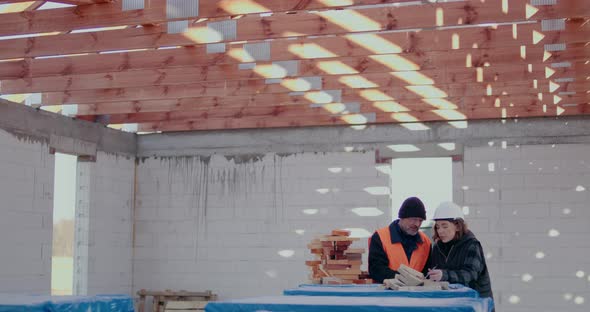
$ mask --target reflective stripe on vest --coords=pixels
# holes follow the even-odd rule
[[[401,243],[392,244],[389,226],[377,230],[383,246],[384,251],[387,255],[389,262],[389,268],[396,271],[398,270],[401,264],[403,264],[421,272],[426,264],[430,251],[431,243],[428,237],[419,230],[419,234],[422,240],[422,243],[417,243],[417,248],[412,252],[409,263],[405,252]]]

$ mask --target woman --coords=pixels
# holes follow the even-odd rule
[[[478,291],[481,297],[486,297],[493,298],[490,279],[482,247],[480,243],[472,232],[467,228],[461,208],[457,205],[451,202],[443,202],[436,209],[434,216],[435,223],[433,233],[434,244],[430,255],[429,264],[433,269],[429,269],[429,278],[434,281],[446,281],[450,283],[455,283],[462,284]]]

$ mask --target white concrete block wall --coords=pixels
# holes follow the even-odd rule
[[[146,159],[139,162],[134,263],[134,288],[202,290],[211,289],[224,298],[235,298],[259,295],[279,295],[282,290],[307,282],[308,271],[303,262],[314,258],[305,247],[314,237],[338,228],[359,228],[370,232],[391,222],[390,195],[371,195],[364,188],[378,186],[390,187],[389,177],[376,169],[374,152],[337,153],[309,153],[290,155],[267,154],[259,157],[232,157],[215,156],[208,158],[191,157],[183,158]],[[361,217],[352,212],[353,207],[375,207],[384,213],[375,217]],[[367,239],[363,238],[353,246],[367,248]]]
[[[469,207],[468,223],[482,242],[487,255],[498,311],[513,312],[558,310],[567,311],[587,311],[590,300],[590,206],[590,145],[560,145],[508,146],[503,149],[500,141],[491,146],[465,149],[464,162],[454,164],[454,197],[464,206]]]
[[[0,265],[0,292],[7,293],[38,293],[46,294],[50,292],[51,284],[51,265],[52,224],[54,156],[49,154],[49,148],[46,144],[23,137],[19,138],[0,129]]]
[[[90,174],[88,249],[88,267],[87,294],[107,294],[118,293],[131,294],[132,282],[132,243],[133,221],[133,201],[135,170],[135,158],[98,152],[96,162],[84,167],[88,172],[81,172],[77,174]]]

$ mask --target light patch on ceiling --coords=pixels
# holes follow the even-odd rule
[[[340,61],[319,61],[316,66],[323,71],[331,75],[357,74],[359,72],[358,71]]]
[[[413,62],[399,55],[393,54],[391,55],[373,55],[368,57],[375,61],[376,61],[395,71],[415,71],[420,70],[420,66]]]
[[[314,43],[296,43],[288,45],[289,52],[301,58],[307,59],[324,58],[331,58],[339,56],[332,52]]]
[[[375,34],[352,34],[343,36],[350,41],[376,54],[402,53],[403,49],[398,45]]]
[[[415,85],[430,85],[434,84],[434,80],[417,71],[402,71],[400,72],[392,72],[391,75],[410,84]]]
[[[541,251],[540,251],[536,253],[535,256],[538,259],[543,259],[545,257],[545,253]]]
[[[381,30],[381,24],[353,10],[330,10],[326,11],[316,12],[315,14],[325,19],[329,22],[338,26],[350,32],[370,31],[374,31]]]
[[[467,116],[460,112],[455,110],[434,110],[433,112],[438,115],[447,120],[463,120],[467,118]]]
[[[196,43],[212,43],[219,42],[223,41],[223,35],[218,31],[213,29],[206,26],[201,26],[199,27],[192,27],[184,31],[183,34],[186,37]]]
[[[254,68],[254,72],[263,77],[268,79],[269,78],[283,78],[287,76],[287,70],[281,66],[280,66],[276,64],[264,64],[262,65],[256,65]]]
[[[0,4],[0,14],[5,13],[10,13],[21,12],[23,11],[32,5],[36,1],[26,1],[28,2],[12,3],[4,4]]]
[[[318,213],[320,211],[317,209],[304,209],[303,212],[304,214],[309,215],[314,215]]]
[[[352,76],[344,76],[339,78],[338,81],[348,86],[348,87],[357,89],[358,88],[376,88],[379,86],[362,76],[358,75],[354,75]]]
[[[218,7],[224,10],[224,11],[233,15],[238,14],[248,14],[266,12],[270,12],[271,10],[261,5],[255,1],[249,0],[242,0],[238,1],[232,0],[222,0],[217,3]]]
[[[355,3],[351,0],[316,0],[319,2],[323,4],[324,6],[328,7],[339,6],[337,7],[344,6],[349,6],[354,4]]]
[[[456,128],[460,129],[464,129],[468,128],[468,122],[466,121],[451,121],[447,123]]]
[[[405,88],[414,93],[422,97],[423,98],[444,98],[448,97],[448,94],[442,90],[436,87],[432,86],[422,86],[418,85],[416,86],[405,86]]]
[[[394,100],[392,97],[386,94],[379,90],[361,90],[360,92],[359,90],[359,95],[369,101],[385,101]]]
[[[292,91],[308,91],[312,89],[312,84],[307,79],[299,78],[296,78],[292,79],[283,79],[280,84],[284,87]]]
[[[422,99],[422,101],[439,109],[455,109],[459,108],[453,103],[443,98],[425,98],[427,99]]]
[[[340,117],[342,120],[349,124],[365,124],[369,122],[373,122],[375,121],[374,114],[372,116],[369,112],[368,114],[354,114],[344,115]]]
[[[314,103],[331,103],[334,101],[334,97],[330,93],[323,91],[311,91],[313,92],[309,92],[305,93],[304,98],[305,98]]]
[[[379,109],[384,112],[406,112],[411,110],[395,101],[378,101],[373,103],[373,106]]]
[[[554,229],[550,229],[548,232],[548,236],[551,237],[557,237],[561,234],[560,233],[558,230]]]
[[[303,235],[305,234],[305,230],[303,229],[297,229],[296,228],[295,233],[299,235]]]

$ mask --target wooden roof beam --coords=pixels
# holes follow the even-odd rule
[[[390,102],[383,101],[355,103],[331,103],[323,105],[303,105],[299,104],[285,105],[238,106],[230,107],[217,107],[213,109],[202,108],[192,110],[112,114],[102,120],[109,124],[138,123],[165,121],[180,121],[213,118],[236,118],[260,116],[265,116],[269,118],[282,117],[296,117],[319,114],[333,115],[363,113],[410,113],[440,109],[444,110],[471,111],[482,109],[512,109],[524,107],[540,110],[545,110],[556,105],[549,98],[542,101],[534,98],[528,101],[519,102],[517,97],[509,97],[510,105],[506,102],[502,103],[498,102],[492,97],[486,97],[484,102],[478,102],[477,97],[468,97],[466,102],[462,102],[456,108],[436,106],[424,101],[410,101],[399,103],[398,107],[393,107]],[[588,96],[580,96],[574,99],[570,98],[562,103],[567,107],[588,105]],[[92,114],[80,114],[76,117],[84,119],[91,119]]]
[[[279,84],[266,84],[262,82],[254,83],[250,81],[226,82],[219,82],[201,83],[184,85],[157,86],[146,88],[141,87],[133,88],[117,88],[90,90],[43,93],[41,103],[45,105],[79,104],[100,102],[145,100],[152,99],[167,99],[193,97],[252,95],[260,93],[269,93],[273,94],[288,93],[298,90]],[[484,84],[480,83],[452,84],[429,86],[399,86],[386,87],[389,80],[374,81],[382,87],[374,89],[382,91],[397,100],[423,98],[437,98],[471,96],[499,95],[504,94],[535,94],[541,92],[581,92],[586,90],[586,82],[569,82],[556,84],[548,81],[539,81],[536,89],[532,81],[520,82],[496,82]],[[329,81],[329,89],[325,83],[321,90],[334,89],[351,89],[350,86],[337,81]],[[309,87],[305,83],[304,88]]]
[[[164,121],[139,124],[139,132],[164,131],[218,130],[225,129],[260,128],[287,127],[320,126],[343,125],[352,126],[351,122],[340,116],[320,115],[307,115],[303,118],[258,116],[227,119],[223,118],[213,119],[203,118],[184,121]],[[462,118],[455,119],[442,117],[448,114],[459,116],[454,110],[446,110],[415,112],[410,114],[402,113],[375,113],[375,120],[366,124],[398,123],[409,115],[418,122],[437,121],[453,121],[469,119],[501,119],[533,117],[551,117],[573,115],[584,115],[590,113],[589,107],[586,105],[578,107],[567,107],[563,108],[551,107],[545,111],[537,107],[532,108],[522,107],[503,110],[498,108],[480,109],[467,112],[461,112]],[[359,119],[352,116],[346,117],[350,120],[362,121],[362,115],[358,115]]]
[[[510,0],[507,12],[500,1],[484,1],[470,0],[468,1],[439,3],[424,5],[418,9],[414,6],[368,8],[357,10],[336,10],[315,12],[303,11],[297,14],[276,14],[265,17],[251,15],[235,20],[236,26],[235,40],[254,40],[285,37],[378,31],[463,25],[470,24],[498,23],[571,17],[576,16],[590,16],[590,7],[573,11],[571,4],[574,0],[561,0],[556,5],[544,6],[530,16],[528,0]],[[152,24],[166,21],[163,6],[155,10],[142,10],[140,15],[135,10],[120,12],[120,3],[109,3],[60,9],[37,11],[25,16],[18,14],[5,14],[0,22],[0,36],[60,31],[69,31],[77,29],[112,26]],[[217,34],[213,35],[207,28],[207,22],[193,24],[185,33],[197,43],[212,43],[225,41]],[[166,26],[158,29],[161,36],[166,30]]]
[[[316,54],[314,49],[328,47],[337,56],[357,56],[387,53],[400,53],[419,56],[432,51],[446,51],[455,49],[452,38],[458,34],[461,39],[457,50],[474,50],[486,48],[515,47],[526,46],[528,50],[535,46],[542,47],[546,44],[561,43],[586,43],[590,34],[590,22],[581,27],[582,21],[568,21],[564,31],[552,31],[542,32],[540,23],[517,26],[515,33],[512,26],[500,26],[496,29],[490,28],[471,28],[459,30],[427,30],[419,32],[380,33],[379,38],[391,43],[390,47],[383,45],[379,51],[373,51],[358,43],[349,41],[346,36],[289,40],[279,40],[270,42],[270,60],[293,60],[324,58],[331,56]],[[242,54],[245,46],[241,43],[229,45],[226,53],[208,53],[204,45],[186,48],[65,57],[46,59],[30,59],[3,63],[0,67],[0,79],[24,77],[32,77],[118,71],[147,68],[156,68],[193,65],[233,64],[249,61],[237,56]],[[80,53],[121,48],[126,46],[128,49],[146,46],[135,44],[137,40],[143,40],[140,36],[126,41],[124,36],[114,41],[102,40],[102,35],[78,34],[70,43],[63,42],[58,46],[55,41],[47,37],[34,38],[33,45],[29,47],[29,39],[0,40],[0,59],[16,58],[25,53],[30,56],[60,53]],[[147,43],[151,48],[158,39],[152,38]],[[172,45],[176,45],[181,42],[164,41]],[[175,37],[186,41],[185,37],[176,35]],[[140,29],[149,35],[150,30]],[[534,33],[542,35],[534,37]]]
[[[551,68],[552,59],[543,61],[543,52],[539,53],[528,51],[525,60],[521,59],[520,51],[514,49],[512,54],[496,54],[494,50],[473,54],[472,60],[477,60],[483,54],[489,57],[476,66],[466,67],[465,61],[469,53],[451,53],[446,57],[442,53],[438,57],[416,58],[412,57],[404,58],[407,64],[403,64],[398,54],[302,61],[297,65],[298,71],[290,75],[283,68],[268,62],[259,64],[252,68],[242,68],[238,65],[193,66],[91,74],[57,76],[8,80],[0,80],[0,93],[7,94],[32,93],[97,89],[141,87],[172,85],[206,82],[251,80],[251,84],[263,82],[267,79],[273,79],[305,77],[322,77],[326,89],[332,87],[329,81],[334,80],[342,81],[361,78],[367,81],[386,81],[387,85],[413,84],[418,85],[461,83],[485,83],[497,81],[525,81],[564,78],[585,78],[590,72],[574,71],[575,63],[585,62],[590,51],[590,47],[569,50],[570,56],[566,59],[573,64],[569,67]]]
[[[312,97],[301,96],[292,96],[288,94],[261,94],[250,96],[210,97],[152,100],[127,101],[119,102],[97,102],[89,104],[77,104],[77,115],[84,115],[129,114],[134,113],[161,112],[183,112],[204,110],[213,112],[229,108],[245,108],[275,106],[289,106],[293,105],[306,106],[323,106],[314,101]],[[558,97],[551,93],[498,95],[499,96],[481,96],[453,97],[433,101],[421,99],[393,100],[367,99],[356,93],[343,91],[338,103],[328,101],[324,104],[356,103],[362,106],[368,105],[386,112],[431,109],[435,106],[442,108],[454,105],[461,109],[480,107],[512,107],[516,105],[551,105],[575,103],[582,104],[588,101],[588,94],[578,94],[562,95]]]

